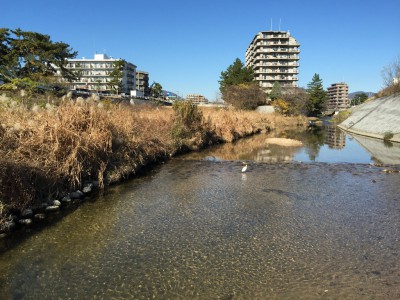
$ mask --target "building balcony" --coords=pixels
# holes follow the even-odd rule
[[[268,81],[272,82],[277,81],[297,81],[298,79],[298,77],[294,76],[269,76],[261,77],[263,76],[259,76],[254,79],[261,81]]]
[[[256,74],[298,74],[299,72],[298,70],[280,69],[262,69],[257,71],[256,70]]]
[[[262,34],[262,39],[285,39],[290,37],[290,35],[288,34],[264,34],[263,36]]]

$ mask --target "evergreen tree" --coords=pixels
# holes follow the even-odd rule
[[[233,64],[228,67],[226,71],[221,72],[220,81],[219,80],[220,86],[220,90],[223,95],[224,89],[229,86],[237,85],[242,84],[248,84],[254,81],[254,73],[252,69],[245,67],[241,60],[237,57]]]
[[[50,36],[34,32],[20,30],[22,29],[11,30],[7,28],[0,28],[0,79],[6,83],[10,82],[14,79],[29,79],[34,81],[38,81],[46,77],[54,76],[56,70],[54,66],[59,67],[63,77],[69,80],[76,79],[76,74],[66,68],[69,59],[76,57],[77,52],[73,52],[69,45],[65,43],[51,41]]]
[[[368,95],[365,93],[360,93],[356,95],[355,95],[353,99],[351,100],[351,104],[352,106],[361,104],[367,100],[368,99]]]
[[[269,98],[273,101],[281,97],[282,95],[281,87],[279,83],[279,82],[276,81],[273,85],[270,93],[269,94]]]
[[[153,82],[150,87],[150,95],[153,97],[157,98],[161,96],[162,92],[162,85],[160,83],[154,82]]]
[[[123,90],[122,78],[123,80],[124,71],[126,63],[126,61],[121,59],[114,63],[114,67],[111,73],[110,74],[111,79],[108,83],[112,90],[116,91],[117,95],[122,88]]]
[[[307,85],[307,92],[309,96],[306,107],[309,116],[318,116],[322,115],[322,114],[326,108],[327,94],[323,87],[322,80],[319,76],[319,74],[314,74],[314,75],[311,82]]]

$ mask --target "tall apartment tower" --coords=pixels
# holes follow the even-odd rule
[[[343,82],[339,83],[335,83],[328,87],[328,104],[327,106],[328,110],[342,110],[347,108],[349,104],[349,99],[348,95],[349,89],[347,84]]]
[[[270,92],[272,87],[275,82],[279,83],[281,87],[297,87],[299,61],[300,45],[295,38],[291,36],[289,32],[283,31],[263,31],[256,34],[246,51],[246,66],[251,67],[254,71],[255,79],[259,84],[267,93]]]

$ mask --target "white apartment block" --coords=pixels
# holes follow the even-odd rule
[[[203,96],[199,94],[188,94],[186,97],[186,101],[190,101],[192,104],[199,105],[204,104],[208,104],[208,100]]]
[[[291,36],[289,32],[283,31],[263,31],[256,34],[246,51],[246,66],[252,68],[254,72],[255,79],[259,84],[267,93],[270,92],[272,87],[275,82],[279,83],[281,87],[297,87],[298,78],[299,56],[300,51],[299,49],[300,45],[295,38]]]
[[[93,59],[81,58],[83,59],[69,59],[66,67],[71,70],[79,72],[79,78],[71,83],[71,89],[76,90],[82,90],[100,93],[109,93],[113,90],[109,83],[111,79],[110,75],[114,68],[115,62],[121,60],[109,57],[105,54],[95,54]],[[118,91],[120,93],[124,93],[129,94],[131,90],[136,90],[136,67],[133,63],[126,62],[123,72],[122,85],[122,90]],[[56,72],[60,75],[59,71]]]
[[[328,100],[327,109],[330,110],[342,110],[346,109],[349,105],[349,99],[348,95],[349,89],[347,84],[343,82],[339,83],[335,83],[331,85],[327,90],[328,94]]]

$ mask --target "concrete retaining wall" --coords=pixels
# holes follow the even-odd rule
[[[274,113],[275,111],[273,106],[271,105],[266,105],[262,106],[258,106],[256,109],[256,112],[269,114],[270,113]]]
[[[395,134],[391,140],[391,141],[400,142],[400,95],[392,95],[392,96],[380,98],[374,100],[352,108],[352,115],[338,126],[347,131],[361,135],[382,139],[387,131]]]

